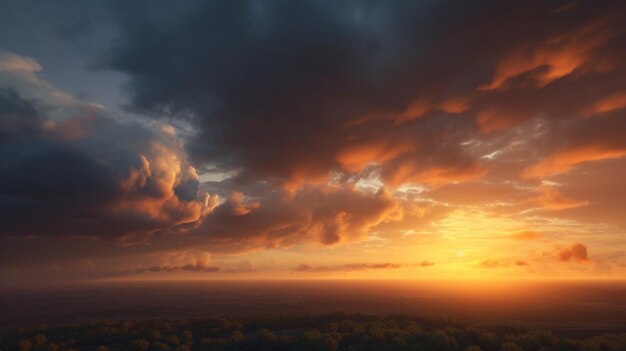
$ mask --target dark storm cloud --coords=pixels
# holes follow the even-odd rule
[[[124,32],[107,63],[109,67],[127,73],[134,108],[156,114],[169,113],[192,119],[199,132],[188,145],[195,161],[217,163],[224,167],[241,169],[241,179],[259,178],[299,185],[303,181],[326,177],[331,169],[345,169],[352,171],[372,161],[393,163],[385,174],[395,183],[415,180],[403,174],[413,169],[413,173],[428,172],[432,167],[451,181],[481,175],[479,167],[460,150],[454,138],[445,146],[434,146],[448,131],[445,120],[425,123],[430,134],[420,140],[419,132],[395,145],[393,140],[404,128],[388,123],[353,123],[370,115],[400,115],[407,119],[420,117],[413,107],[415,99],[448,93],[455,86],[442,86],[435,79],[448,82],[454,74],[441,62],[452,63],[450,55],[440,55],[433,61],[433,52],[454,54],[460,43],[441,44],[442,36],[460,29],[455,26],[442,27],[441,20],[455,23],[463,11],[473,15],[475,8],[455,9],[444,3],[316,2],[268,2],[237,1],[233,2],[206,2],[189,11],[177,11],[177,16],[167,16],[159,5],[138,9],[138,5],[121,4],[113,7]],[[347,154],[353,149],[376,142],[367,159],[356,159]],[[438,164],[438,155],[451,161]],[[461,79],[453,85],[465,86],[469,84]],[[428,162],[422,162],[426,153],[430,154]],[[411,130],[420,129],[420,121]]]
[[[332,174],[341,173],[339,183],[351,175],[358,177],[374,162],[385,186],[394,187],[410,182],[431,187],[480,179],[490,171],[466,142],[483,140],[489,135],[539,117],[572,129],[570,119],[610,114],[626,106],[618,93],[623,84],[624,68],[619,59],[624,52],[619,16],[625,7],[608,1],[591,6],[583,3],[557,11],[565,2],[518,1],[508,2],[484,1],[481,6],[450,2],[414,2],[236,1],[190,3],[183,8],[167,3],[114,3],[110,10],[122,33],[102,66],[127,74],[132,109],[156,117],[165,116],[190,122],[195,132],[185,144],[195,165],[237,172],[235,179],[206,185],[215,193],[242,192],[216,208],[198,229],[232,249],[288,246],[313,237],[326,245],[364,237],[368,230],[385,221],[393,200],[382,207],[376,197],[360,194],[343,185],[342,196],[362,199],[348,206],[338,205],[320,217],[317,208],[338,195],[311,189],[310,185],[326,184]],[[538,144],[535,158],[549,157],[555,147]],[[376,209],[362,214],[360,208]],[[258,183],[270,187],[259,191]],[[297,192],[290,195],[277,188]]]
[[[167,133],[133,123],[120,123],[102,116],[103,112],[88,106],[67,108],[75,113],[63,119],[51,119],[46,114],[47,109],[37,105],[41,103],[26,100],[13,90],[0,90],[0,209],[0,234],[7,236],[37,236],[82,235],[113,239],[137,233],[143,236],[153,231],[198,219],[203,208],[202,199],[198,197],[198,183],[194,173],[184,163],[184,156],[175,138]]]
[[[20,138],[38,134],[40,133],[40,127],[42,119],[37,110],[31,103],[21,98],[15,91],[5,88],[0,90],[0,116],[3,116],[0,120],[0,144],[5,144]]]
[[[581,3],[556,12],[565,2],[482,2],[480,6],[449,2],[403,2],[237,1],[203,3],[173,10],[170,5],[144,7],[122,3],[112,7],[123,33],[104,65],[128,74],[133,107],[143,112],[174,115],[191,120],[198,133],[188,142],[188,149],[196,163],[210,162],[224,168],[239,170],[238,180],[248,182],[261,179],[295,188],[303,183],[323,181],[332,169],[354,174],[373,161],[382,166],[382,178],[392,186],[408,182],[436,185],[482,178],[488,171],[459,144],[480,132],[493,132],[537,117],[562,119],[593,114],[624,105],[616,91],[624,85],[624,32],[619,30],[624,6],[611,2]]]

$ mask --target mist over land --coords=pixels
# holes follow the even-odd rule
[[[439,318],[479,325],[504,325],[553,331],[558,335],[580,337],[612,332],[626,332],[626,282],[457,282],[367,281],[179,281],[157,282],[113,282],[57,287],[2,289],[0,297],[0,327],[5,331],[20,326],[26,327],[40,324],[57,325],[104,320],[159,318],[178,319],[222,316],[269,315],[318,315],[340,312],[382,316],[392,314]]]

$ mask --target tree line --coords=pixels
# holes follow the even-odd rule
[[[418,318],[398,315],[385,317],[337,313],[323,316],[306,316],[284,315],[210,318],[177,320],[166,319],[103,321],[49,328],[44,325],[29,329],[20,329],[0,335],[0,351],[150,351],[187,351],[191,350],[222,351],[253,350],[266,351],[334,351],[338,350],[357,351],[413,350],[474,351],[626,351],[626,334],[604,334],[584,339],[575,339],[559,337],[548,331],[528,330],[502,326],[487,328],[441,319]]]

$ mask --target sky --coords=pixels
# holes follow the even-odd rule
[[[0,191],[0,279],[10,285],[120,280],[214,279],[626,279],[626,38],[626,4],[618,1],[188,1],[69,1],[0,0]]]

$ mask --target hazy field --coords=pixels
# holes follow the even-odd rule
[[[146,282],[93,284],[70,287],[18,288],[0,290],[0,327],[4,330],[41,324],[56,325],[105,319],[150,318],[154,317],[181,318],[226,315],[238,316],[254,314],[308,314],[317,315],[339,311],[366,314],[383,314],[400,313],[410,315],[443,317],[459,321],[490,325],[501,324],[551,330],[560,335],[579,337],[606,332],[626,332],[626,284],[602,282],[519,283],[503,285],[475,282],[470,284],[458,283],[355,281],[311,281],[255,282],[222,281],[186,282]]]

